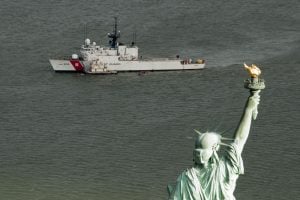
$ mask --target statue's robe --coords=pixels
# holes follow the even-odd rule
[[[244,173],[243,161],[241,155],[238,150],[236,145],[233,142],[226,150],[223,156],[216,162],[211,162],[205,167],[195,166],[191,168],[184,171],[177,179],[176,186],[170,195],[169,200],[235,200],[233,193],[236,185],[236,181],[239,175]]]

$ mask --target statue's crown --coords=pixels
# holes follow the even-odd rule
[[[217,146],[221,141],[221,135],[218,134],[213,132],[207,132],[198,136],[195,143],[195,148],[199,148],[204,149],[212,148],[213,146]]]
[[[223,145],[228,146],[228,144],[222,143],[221,139],[222,140],[228,140],[233,141],[233,139],[229,138],[222,137],[220,134],[214,132],[210,132],[202,133],[199,131],[194,129],[195,132],[199,134],[198,135],[195,142],[195,148],[198,149],[207,149],[211,148],[216,147],[219,145]]]

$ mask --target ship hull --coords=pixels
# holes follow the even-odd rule
[[[160,61],[152,60],[147,61],[141,60],[143,61],[121,61],[114,63],[108,63],[105,65],[106,71],[121,72],[147,71],[162,71],[185,70],[194,70],[203,69],[205,66],[205,64],[188,63],[184,64],[181,60],[164,60]],[[90,62],[85,61],[73,60],[49,60],[54,70],[58,72],[83,72],[94,73],[89,71],[90,66]],[[102,73],[97,72],[98,75]]]
[[[78,60],[56,60],[50,59],[49,61],[54,71],[61,72],[83,72],[84,70],[84,64],[82,63]]]

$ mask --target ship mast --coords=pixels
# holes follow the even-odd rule
[[[109,43],[111,48],[116,48],[117,44],[118,37],[119,39],[120,37],[120,31],[117,30],[117,17],[114,17],[115,21],[114,26],[113,33],[108,33],[108,37],[112,39],[109,41]]]
[[[87,23],[84,23],[84,42],[87,38]]]

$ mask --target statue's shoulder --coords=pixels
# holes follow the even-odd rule
[[[199,168],[194,166],[195,167],[188,168],[183,171],[180,176],[181,176],[181,178],[193,179],[198,176],[199,176],[200,172]]]

